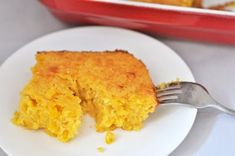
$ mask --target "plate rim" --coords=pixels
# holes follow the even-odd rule
[[[179,58],[185,66],[186,67],[187,67],[192,77],[192,81],[195,82],[197,82],[196,81],[191,69],[181,56],[175,51],[170,47],[156,38],[153,37],[148,35],[148,34],[141,33],[141,32],[123,28],[112,26],[101,26],[94,25],[90,26],[82,26],[69,28],[61,29],[63,30],[54,31],[50,33],[37,37],[31,41],[29,42],[28,42],[10,54],[0,65],[0,77],[1,75],[1,71],[2,69],[12,57],[21,51],[28,46],[39,40],[44,40],[42,39],[47,38],[56,34],[63,33],[65,33],[79,29],[91,29],[89,28],[98,29],[111,29],[124,31],[133,33],[147,37],[162,45],[166,48],[168,48],[171,52],[173,54]],[[186,134],[182,139],[178,145],[166,154],[168,155],[175,151],[184,141],[189,134],[195,122],[198,112],[198,111],[195,107],[194,112],[195,112],[193,118],[194,118],[192,122],[191,123],[190,127]],[[5,147],[0,143],[0,147],[7,155],[11,156],[12,154],[8,152],[7,151]]]

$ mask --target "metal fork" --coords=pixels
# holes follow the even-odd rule
[[[188,105],[192,106],[199,109],[210,108],[214,108],[230,115],[235,115],[235,110],[233,110],[219,103],[214,99],[211,97],[209,93],[205,87],[197,83],[189,82],[175,82],[169,84],[165,87],[156,87],[158,100],[161,104],[167,104],[174,103]]]

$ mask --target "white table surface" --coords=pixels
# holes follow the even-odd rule
[[[199,82],[206,86],[213,96],[222,103],[235,109],[235,46],[227,46],[215,44],[205,44],[203,43],[169,39],[160,38],[156,37],[176,51],[186,62],[190,67],[198,83]],[[51,32],[72,27],[62,23],[56,19],[36,0],[0,0],[0,64],[15,51],[23,45],[36,38]],[[235,118],[227,115],[209,111],[209,112],[204,111],[198,113],[195,123],[191,131],[185,140],[171,155],[174,156],[188,156],[192,155],[201,156],[235,156]],[[0,156],[6,156],[6,155],[0,148]]]

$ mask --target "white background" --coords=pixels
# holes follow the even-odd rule
[[[156,38],[162,41],[176,51],[186,62],[190,67],[198,83],[199,82],[206,86],[213,96],[222,103],[235,109],[235,46],[228,46],[216,44],[208,44],[204,43],[178,40],[172,39],[160,38],[156,36]],[[0,64],[16,50],[25,44],[36,38],[51,32],[71,27],[71,26],[62,23],[56,19],[36,0],[26,0],[22,1],[18,0],[0,0]],[[201,156],[207,156],[211,155],[216,156],[235,156],[235,117],[230,116],[211,111],[199,111],[196,121],[191,131],[186,139],[171,155],[174,156],[188,156],[192,155]],[[0,150],[0,156],[6,156],[3,151]]]

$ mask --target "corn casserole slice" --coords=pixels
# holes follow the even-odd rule
[[[19,104],[19,108],[12,119],[15,124],[31,129],[44,129],[49,135],[57,137],[61,141],[66,142],[75,137],[80,126],[83,114],[88,113],[95,119],[97,132],[109,131],[117,128],[121,128],[125,130],[139,130],[142,126],[144,120],[156,109],[157,103],[154,87],[148,72],[144,64],[132,55],[124,51],[116,50],[117,51],[93,52],[85,52],[87,51],[77,52],[64,51],[58,52],[54,51],[38,52],[36,56],[37,63],[32,69],[33,76],[31,80],[26,86],[21,93],[21,99]]]

